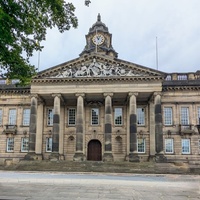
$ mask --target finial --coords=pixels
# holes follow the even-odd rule
[[[97,21],[101,22],[99,21],[101,21],[101,17],[99,12],[97,19]]]

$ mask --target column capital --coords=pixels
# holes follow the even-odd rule
[[[137,92],[129,92],[128,95],[130,97],[134,95],[136,97],[137,97],[139,93]]]
[[[58,97],[62,102],[66,102],[65,101],[61,93],[54,93],[53,92],[52,97],[56,98],[54,97]]]
[[[108,96],[112,97],[113,95],[113,93],[111,92],[106,92],[102,94],[104,95],[102,96],[106,97]]]
[[[45,103],[44,99],[39,95],[37,94],[31,94],[30,97],[33,98],[33,97],[36,98],[38,105],[42,104],[46,104]]]
[[[153,95],[153,97],[156,97],[157,95],[162,96],[164,94],[161,92],[154,92]]]
[[[76,93],[75,96],[77,97],[82,96],[80,97],[85,97],[85,93]]]

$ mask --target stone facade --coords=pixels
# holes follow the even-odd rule
[[[14,84],[7,84],[1,79],[0,93],[0,162],[16,162],[22,159],[72,160],[77,161],[87,160],[106,161],[123,161],[138,162],[152,160],[159,162],[169,162],[180,161],[187,162],[200,160],[200,135],[198,129],[200,122],[200,73],[177,73],[169,74],[132,63],[118,59],[118,55],[112,46],[112,35],[108,32],[108,28],[102,22],[99,14],[97,21],[86,36],[86,46],[78,58],[40,72],[33,78],[30,87],[19,87]]]

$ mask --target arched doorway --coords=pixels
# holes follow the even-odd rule
[[[96,161],[101,161],[102,159],[102,146],[100,141],[98,140],[91,140],[88,144],[87,160]]]

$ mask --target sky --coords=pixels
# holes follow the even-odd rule
[[[83,50],[86,44],[85,35],[89,33],[89,28],[96,22],[98,13],[100,13],[102,22],[108,27],[109,31],[112,35],[112,41],[113,47],[118,54],[118,58],[120,59],[168,73],[179,72],[195,72],[200,69],[200,0],[91,0],[90,7],[84,6],[84,0],[66,0],[72,2],[76,8],[75,14],[78,18],[79,22],[78,28],[61,33],[56,28],[48,30],[46,40],[40,44],[45,46],[40,54],[36,51],[30,61],[33,64],[41,71],[79,57],[79,55]],[[39,58],[39,65],[38,66],[38,57]],[[156,51],[158,56],[156,58]],[[156,61],[158,59],[158,66]]]

